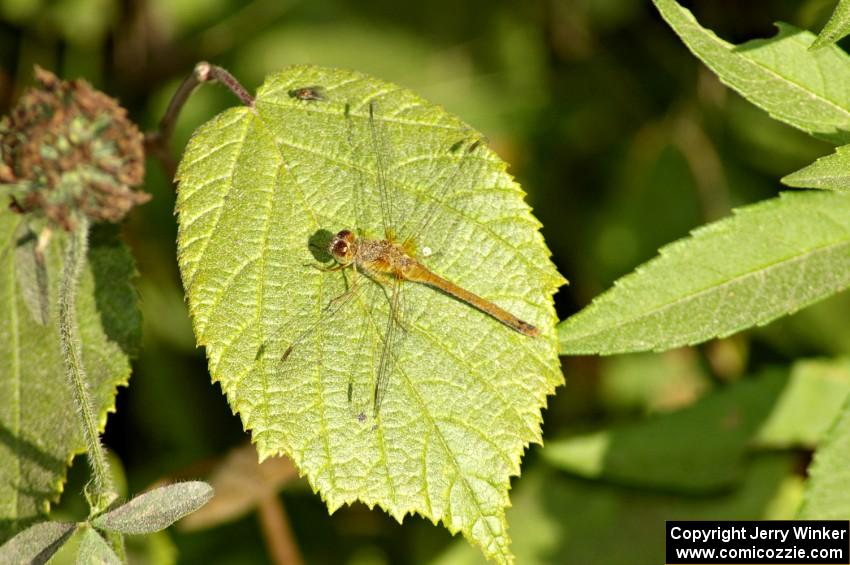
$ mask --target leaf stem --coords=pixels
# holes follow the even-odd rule
[[[103,511],[117,496],[110,474],[105,453],[99,439],[96,419],[89,392],[88,382],[83,364],[81,346],[78,335],[78,328],[75,303],[77,286],[86,261],[89,223],[87,218],[81,217],[71,235],[65,255],[59,293],[59,324],[61,348],[67,377],[79,416],[95,486],[93,512]]]
[[[173,179],[176,169],[176,165],[168,150],[168,144],[174,129],[179,113],[191,94],[199,85],[209,82],[218,82],[224,85],[248,107],[254,107],[254,99],[235,77],[224,68],[203,61],[196,64],[192,73],[184,79],[173,96],[165,113],[159,124],[158,129],[145,135],[145,143],[146,151],[153,154],[159,159],[169,176]]]
[[[254,99],[232,74],[223,68],[204,61],[195,65],[194,74],[200,82],[204,82],[217,81],[225,86],[238,97],[243,104],[250,107],[254,107]]]

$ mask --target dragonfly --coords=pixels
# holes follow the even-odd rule
[[[359,299],[367,285],[378,285],[387,305],[386,320],[381,328],[373,323],[373,330],[380,330],[380,352],[376,357],[375,376],[371,394],[372,416],[377,421],[386,391],[398,359],[402,343],[407,332],[405,298],[407,285],[416,284],[434,289],[486,314],[519,334],[533,338],[540,334],[540,329],[492,302],[458,285],[430,270],[423,261],[432,255],[430,248],[424,246],[421,252],[417,251],[417,240],[432,224],[440,209],[442,199],[463,175],[465,165],[483,142],[479,139],[461,139],[448,149],[449,154],[461,154],[448,179],[435,193],[429,207],[411,229],[398,226],[395,196],[387,177],[392,153],[387,141],[377,103],[371,101],[368,106],[368,139],[373,165],[374,187],[378,195],[383,238],[367,237],[361,226],[347,226],[333,234],[324,250],[332,262],[331,266],[316,264],[312,266],[329,275],[342,273],[345,278],[347,291],[326,303],[317,321],[293,339],[279,359],[285,370],[294,355],[320,327],[332,325],[334,317]],[[326,99],[322,88],[312,86],[291,90],[289,96],[312,104]],[[366,411],[360,410],[354,414],[361,423],[367,420]],[[350,379],[347,393],[349,404],[353,395],[354,383]],[[359,202],[360,207],[368,206],[368,202]],[[346,116],[351,108],[346,104]]]

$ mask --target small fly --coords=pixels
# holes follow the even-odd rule
[[[289,90],[288,95],[292,98],[305,101],[322,101],[326,99],[325,90],[320,86],[309,86],[305,87],[302,87]]]

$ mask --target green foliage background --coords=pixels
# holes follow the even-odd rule
[[[0,109],[4,114],[30,80],[35,62],[67,78],[82,76],[121,101],[144,130],[155,127],[178,83],[199,59],[226,66],[253,92],[266,74],[297,62],[358,69],[410,88],[481,130],[526,191],[559,270],[572,283],[556,296],[560,319],[570,316],[664,245],[737,207],[777,195],[779,179],[832,152],[832,146],[777,122],[727,88],[690,53],[649,3],[630,0],[546,0],[538,2],[397,2],[181,0],[126,3],[110,0],[4,0],[0,5]],[[784,400],[783,392],[810,374],[809,394],[821,385],[845,390],[850,379],[845,363],[801,367],[797,359],[850,356],[850,297],[845,293],[764,327],[697,347],[656,354],[562,359],[567,385],[549,400],[543,437],[558,450],[533,447],[525,457],[522,478],[515,480],[508,520],[518,562],[660,563],[664,519],[783,518],[795,513],[811,448],[826,433],[827,423],[798,439],[780,426],[828,409]],[[174,189],[156,161],[150,160],[145,187],[154,199],[134,212],[122,231],[137,263],[144,322],[143,343],[128,388],[121,390],[104,439],[123,465],[128,491],[137,492],[163,477],[201,475],[247,439],[216,384],[211,387],[203,352],[195,347],[175,259]],[[469,563],[481,558],[472,547],[422,519],[409,516],[402,527],[385,514],[355,504],[328,516],[323,502],[301,481],[291,480],[280,494],[300,549],[307,562],[380,563]],[[700,23],[731,43],[774,36],[777,19],[815,31],[828,20],[833,1],[759,1],[737,3],[734,10],[714,1],[689,3]],[[166,563],[177,553],[184,563],[243,563],[269,560],[255,513],[197,533],[172,532],[157,538],[147,553]],[[177,157],[195,128],[237,101],[222,88],[204,87],[190,100],[179,121],[172,151]],[[748,415],[732,438],[708,452],[698,452],[688,430],[723,429],[744,409]],[[58,516],[78,514],[85,463],[77,459]],[[673,480],[697,463],[700,471],[691,482]],[[671,438],[661,418],[672,418],[679,434]],[[659,447],[650,453],[635,448],[654,441]]]

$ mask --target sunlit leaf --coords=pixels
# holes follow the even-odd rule
[[[845,520],[850,513],[850,489],[846,488],[850,480],[850,399],[848,399],[822,444],[817,451],[809,470],[809,477],[804,494],[804,500],[798,517],[804,519],[838,519]]]
[[[383,507],[398,520],[414,511],[463,534],[498,562],[511,559],[504,515],[510,476],[518,474],[520,459],[528,443],[540,440],[540,410],[560,380],[551,295],[561,283],[520,189],[505,171],[506,166],[469,126],[402,88],[360,74],[313,67],[293,67],[269,77],[257,94],[256,107],[231,109],[200,128],[187,149],[179,170],[179,261],[198,342],[206,347],[210,370],[252,434],[262,457],[287,453],[333,510],[356,500]],[[327,259],[325,235],[347,228],[377,239],[384,236],[376,187],[375,139],[383,139],[383,159],[400,237],[424,218],[434,202],[439,213],[416,243],[428,268],[540,327],[541,337],[524,336],[460,302],[423,285],[403,282],[402,339],[392,358],[393,368],[378,416],[373,413],[373,392],[389,304],[382,285],[360,276],[364,290],[334,316],[313,327],[332,299],[345,294],[347,273],[318,271],[318,259]],[[297,97],[298,88],[318,87],[321,95]],[[283,361],[285,350],[303,335],[292,354]],[[376,121],[368,119],[372,101]]]
[[[763,324],[845,289],[850,283],[850,195],[831,192],[783,193],[780,197],[736,210],[733,216],[695,230],[690,237],[662,248],[658,257],[639,267],[579,313],[561,323],[558,330],[563,354],[599,353],[606,354],[647,350],[661,350],[729,335],[746,328]]]
[[[839,0],[830,18],[812,45],[812,49],[818,49],[836,42],[850,33],[850,0]]]
[[[788,186],[804,188],[816,188],[836,190],[850,190],[850,145],[837,147],[835,153],[821,158],[804,168],[782,178],[782,182]]]
[[[61,233],[54,233],[46,253],[47,299],[48,325],[43,325],[29,295],[35,290],[22,287],[20,282],[35,279],[18,276],[20,254],[18,248],[34,236],[23,224],[22,216],[12,213],[4,205],[0,211],[0,240],[6,243],[0,253],[0,331],[0,421],[0,542],[47,512],[49,502],[56,499],[61,491],[67,466],[74,454],[84,452],[84,445],[60,353],[56,303],[65,240]],[[138,344],[140,319],[136,305],[137,297],[130,283],[135,271],[129,252],[115,237],[114,230],[107,228],[93,235],[89,258],[77,295],[79,330],[92,398],[102,431],[108,411],[113,408],[117,385],[126,383],[130,372],[129,360],[125,352],[133,352]]]
[[[682,7],[673,0],[653,0],[661,14],[692,52],[717,74],[721,81],[777,119],[811,134],[836,143],[847,143],[850,139],[850,59],[845,52],[833,45],[815,51],[809,49],[816,37],[809,32],[799,30],[787,24],[778,24],[779,32],[777,36],[766,40],[755,40],[736,46],[721,39],[708,29],[701,27],[690,11]]]

